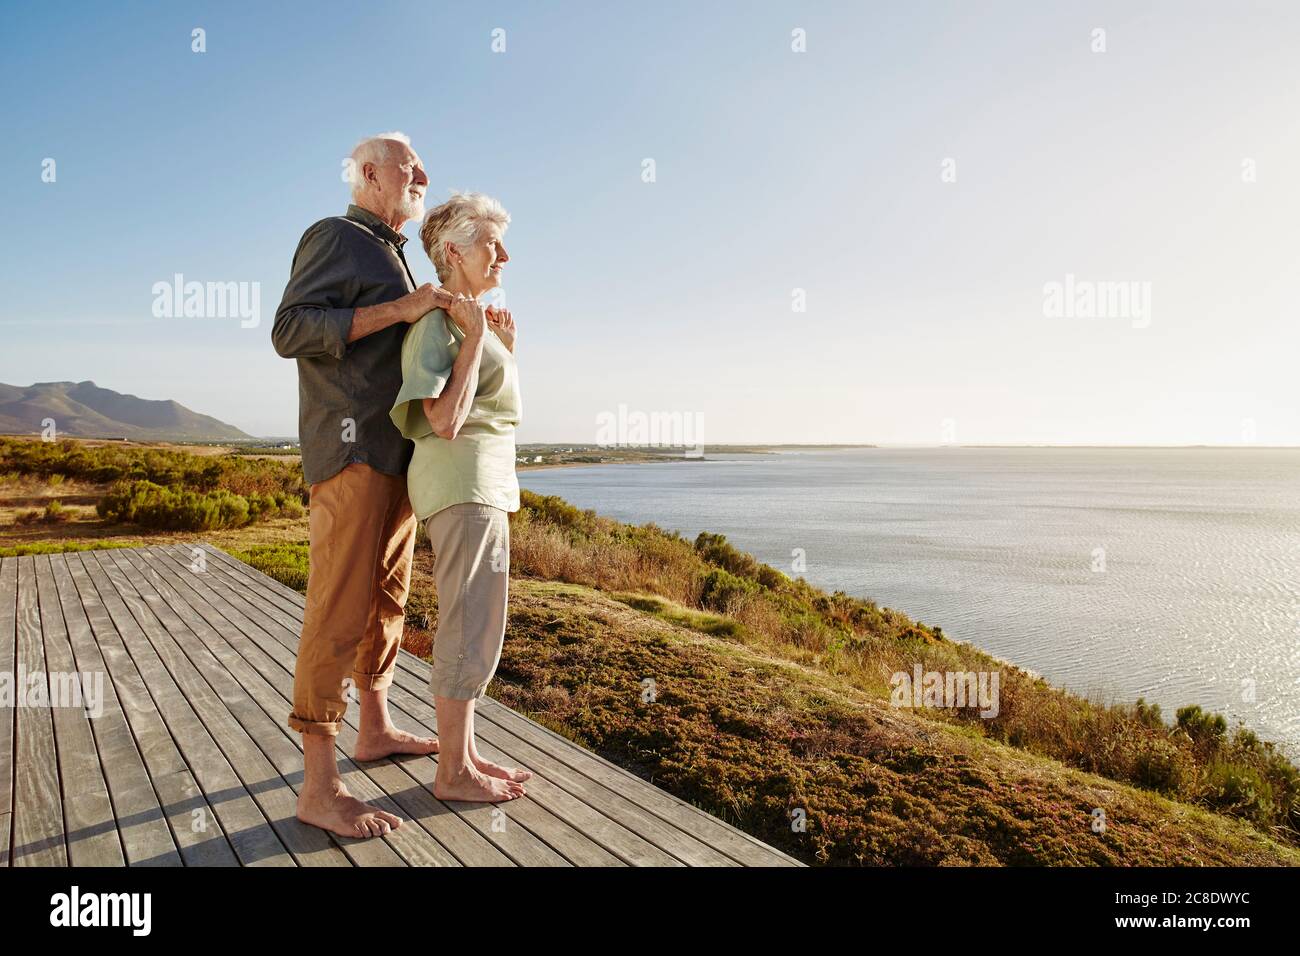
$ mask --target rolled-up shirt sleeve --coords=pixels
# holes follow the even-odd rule
[[[273,323],[272,340],[278,355],[287,358],[302,358],[328,355],[341,360],[351,347],[347,340],[355,309],[348,304],[355,301],[360,291],[358,274],[345,243],[341,241],[338,225],[326,220],[309,228],[302,238],[294,255],[290,277]]]
[[[445,312],[435,309],[413,324],[406,334],[402,351],[402,385],[389,416],[405,438],[413,440],[430,435],[433,430],[423,409],[423,399],[439,397],[449,380],[458,347],[444,319]]]

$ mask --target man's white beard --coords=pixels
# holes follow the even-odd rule
[[[408,196],[401,208],[401,212],[405,219],[410,220],[419,220],[423,218],[425,211],[424,197],[412,197]]]

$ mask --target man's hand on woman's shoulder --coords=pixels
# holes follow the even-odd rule
[[[432,283],[426,283],[404,297],[402,301],[407,303],[410,307],[405,320],[409,323],[414,323],[430,312],[438,308],[449,309],[455,300],[455,296],[439,287],[435,287]]]

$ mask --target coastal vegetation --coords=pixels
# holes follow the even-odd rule
[[[203,458],[183,451],[145,446],[90,445],[66,439],[58,442],[0,439],[0,475],[12,483],[25,478],[44,482],[55,489],[69,480],[112,485],[96,504],[99,517],[115,522],[136,524],[148,528],[201,531],[238,527],[274,517],[302,518],[307,490],[299,462],[231,454]],[[69,516],[60,499],[46,501],[44,513],[26,511],[19,520],[26,523],[67,521]]]

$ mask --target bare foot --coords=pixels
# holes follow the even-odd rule
[[[298,799],[296,816],[299,820],[342,836],[363,839],[386,834],[401,825],[401,818],[360,801],[341,788],[318,793],[301,792]]]
[[[440,800],[495,802],[507,801],[525,795],[526,791],[520,783],[487,775],[468,765],[460,774],[444,775],[441,764],[433,785],[433,793]]]
[[[531,772],[521,768],[508,768],[494,763],[483,758],[476,753],[471,753],[471,762],[478,771],[489,776],[516,782],[521,782],[531,778]]]
[[[382,759],[395,754],[410,754],[425,755],[439,752],[439,744],[436,738],[419,737],[391,726],[378,732],[359,733],[354,749],[353,759],[362,762],[369,762]]]

